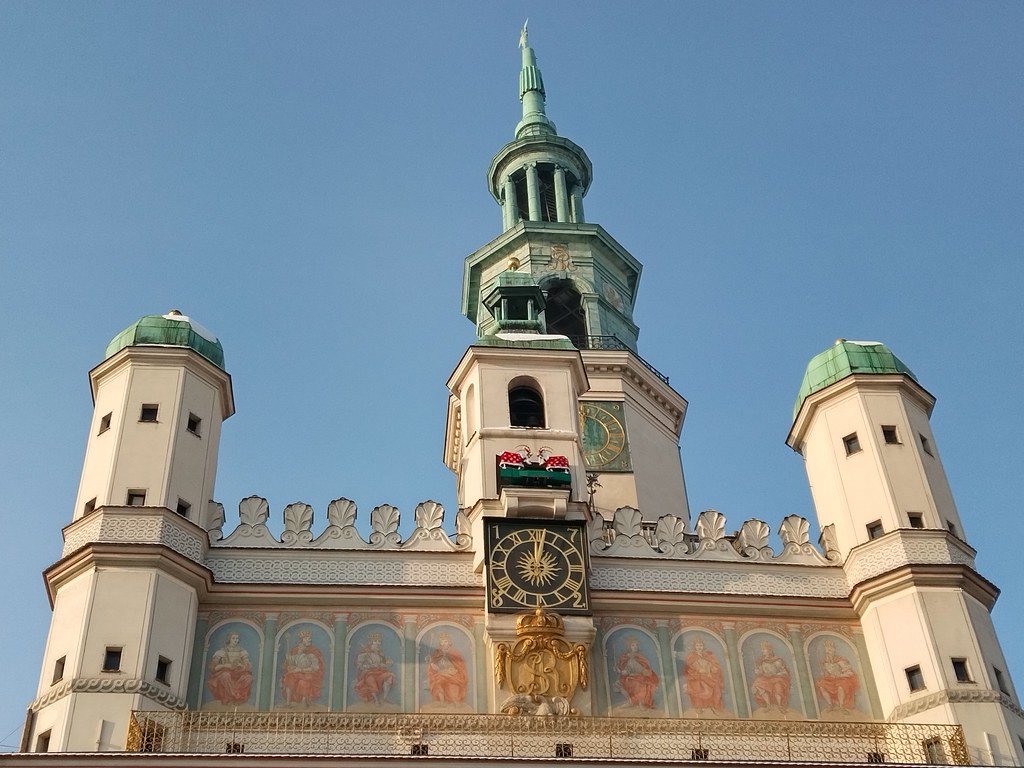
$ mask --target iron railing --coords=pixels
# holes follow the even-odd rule
[[[656,376],[665,383],[669,384],[669,378],[660,372],[617,337],[613,335],[588,336],[569,336],[570,341],[577,349],[610,350],[620,350],[629,352],[643,365]]]
[[[532,757],[575,759],[619,759],[673,761],[708,760],[967,765],[969,756],[960,726],[902,723],[518,716],[471,714],[355,714],[347,713],[166,711],[133,713],[129,728],[127,751],[190,754],[230,753],[371,756],[436,756],[498,759]]]

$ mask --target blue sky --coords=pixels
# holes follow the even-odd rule
[[[840,337],[888,342],[938,399],[932,426],[981,573],[1004,589],[994,616],[1018,686],[1024,686],[1024,596],[1016,571],[1021,497],[1021,309],[1024,190],[1024,5],[1019,3],[743,2],[697,3],[81,3],[7,2],[0,5],[0,297],[7,438],[0,443],[0,512],[7,532],[0,572],[5,584],[0,739],[12,746],[35,687],[50,612],[39,573],[59,556],[61,528],[71,517],[91,411],[87,376],[110,338],[141,315],[179,308],[219,334],[225,346],[238,412],[224,427],[216,496],[230,511],[252,493],[268,497],[275,518],[293,500],[313,504],[321,528],[328,500],[344,495],[357,501],[363,521],[380,502],[398,505],[408,522],[416,502],[433,497],[454,514],[454,480],[441,461],[447,377],[474,335],[459,311],[462,259],[500,232],[500,211],[485,188],[485,170],[517,123],[518,29],[526,16],[548,91],[548,115],[593,159],[595,176],[585,210],[644,264],[637,309],[641,352],[691,402],[681,446],[691,510],[719,509],[734,528],[751,516],[776,525],[788,513],[814,517],[801,460],[784,445],[805,362]]]

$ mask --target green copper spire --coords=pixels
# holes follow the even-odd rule
[[[517,139],[525,136],[556,135],[555,125],[545,115],[545,94],[541,72],[537,65],[534,50],[527,44],[527,21],[521,31],[519,45],[522,52],[522,66],[519,77],[519,95],[522,103],[523,117],[517,126],[515,135]]]

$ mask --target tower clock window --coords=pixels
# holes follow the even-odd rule
[[[543,398],[537,390],[528,386],[517,386],[509,389],[509,402],[510,424],[514,427],[541,428],[545,427],[545,415]]]

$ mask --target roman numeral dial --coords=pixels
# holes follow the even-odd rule
[[[561,523],[488,519],[485,524],[488,557],[487,568],[488,603],[490,610],[498,612],[514,612],[541,608],[562,613],[590,613],[586,576],[585,530],[582,523]]]

